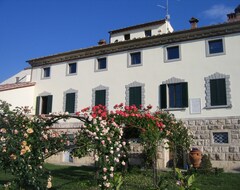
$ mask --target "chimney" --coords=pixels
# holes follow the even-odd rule
[[[191,29],[196,29],[197,28],[197,24],[199,21],[199,20],[193,17],[192,17],[189,21],[191,25]]]
[[[20,77],[16,77],[16,83],[19,83],[20,79],[19,81]]]
[[[239,6],[235,8],[234,13],[227,14],[228,20],[228,22],[231,22],[240,21],[240,5],[237,5]]]
[[[106,40],[102,39],[100,41],[99,39],[98,45],[106,45],[106,43],[107,45]]]

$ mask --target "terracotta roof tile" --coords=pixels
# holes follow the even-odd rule
[[[4,91],[11,90],[19,88],[21,88],[33,86],[35,85],[35,82],[23,82],[19,83],[15,83],[9,84],[0,85],[0,91]]]

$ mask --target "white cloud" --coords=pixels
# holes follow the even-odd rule
[[[226,15],[232,12],[233,12],[233,8],[232,7],[228,7],[222,4],[218,4],[220,5],[213,5],[210,9],[206,10],[203,12],[204,16],[210,19],[225,21],[226,21],[227,17]]]

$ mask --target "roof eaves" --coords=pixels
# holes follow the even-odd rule
[[[122,32],[131,30],[140,28],[147,27],[160,24],[164,24],[166,21],[164,18],[163,20],[159,20],[151,22],[141,24],[127,27],[123,28],[110,31],[108,32],[111,34],[119,33]]]
[[[0,93],[1,91],[5,91],[21,88],[30,87],[35,85],[37,83],[33,82],[23,82],[19,83],[15,83],[9,84],[0,85]]]
[[[97,56],[101,56],[101,55],[114,53],[122,51],[126,51],[138,48],[143,48],[147,47],[167,44],[176,43],[183,41],[187,41],[197,39],[216,36],[220,35],[224,35],[233,33],[240,32],[240,21],[237,22],[227,23],[196,28],[197,29],[190,29],[186,30],[178,31],[171,33],[136,39],[114,43],[111,43],[106,45],[89,47],[90,48],[81,49],[73,51],[70,51],[53,55],[34,59],[28,61],[30,65],[34,67],[49,64],[66,61],[70,61]]]

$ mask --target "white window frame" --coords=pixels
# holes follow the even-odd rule
[[[136,67],[143,66],[143,51],[141,50],[138,50],[134,51],[128,52],[127,60],[128,59],[127,61],[128,63],[127,67]],[[132,64],[131,59],[131,54],[135,54],[133,53],[140,53],[140,57],[141,61],[139,64]]]
[[[41,70],[41,79],[50,79],[51,77],[51,66],[45,66],[47,67],[42,67]],[[49,76],[47,77],[44,76],[45,72],[45,68],[46,70],[48,67],[50,71],[49,72]]]
[[[77,75],[78,66],[77,65],[78,65],[77,62],[70,62],[72,63],[67,63],[66,74],[68,76]],[[76,64],[76,71],[75,73],[70,73],[70,65],[72,64]]]
[[[165,47],[164,48],[164,62],[170,62],[181,61],[182,57],[181,52],[181,45],[179,44],[172,44],[174,45],[169,45]],[[168,48],[175,47],[177,46],[179,50],[179,58],[173,59],[168,59]]]
[[[206,56],[207,57],[209,57],[221,55],[225,55],[226,53],[225,42],[225,38],[221,37],[217,37],[219,38],[211,38],[206,40],[205,42]],[[209,42],[214,41],[216,40],[222,40],[223,50],[223,52],[217,53],[210,53],[209,48],[210,48],[209,46]]]
[[[95,63],[94,70],[96,72],[107,71],[108,69],[108,57],[106,56],[101,56],[103,57],[98,57],[95,59]],[[99,59],[103,59],[104,57],[106,60],[106,68],[102,69],[99,69]]]

